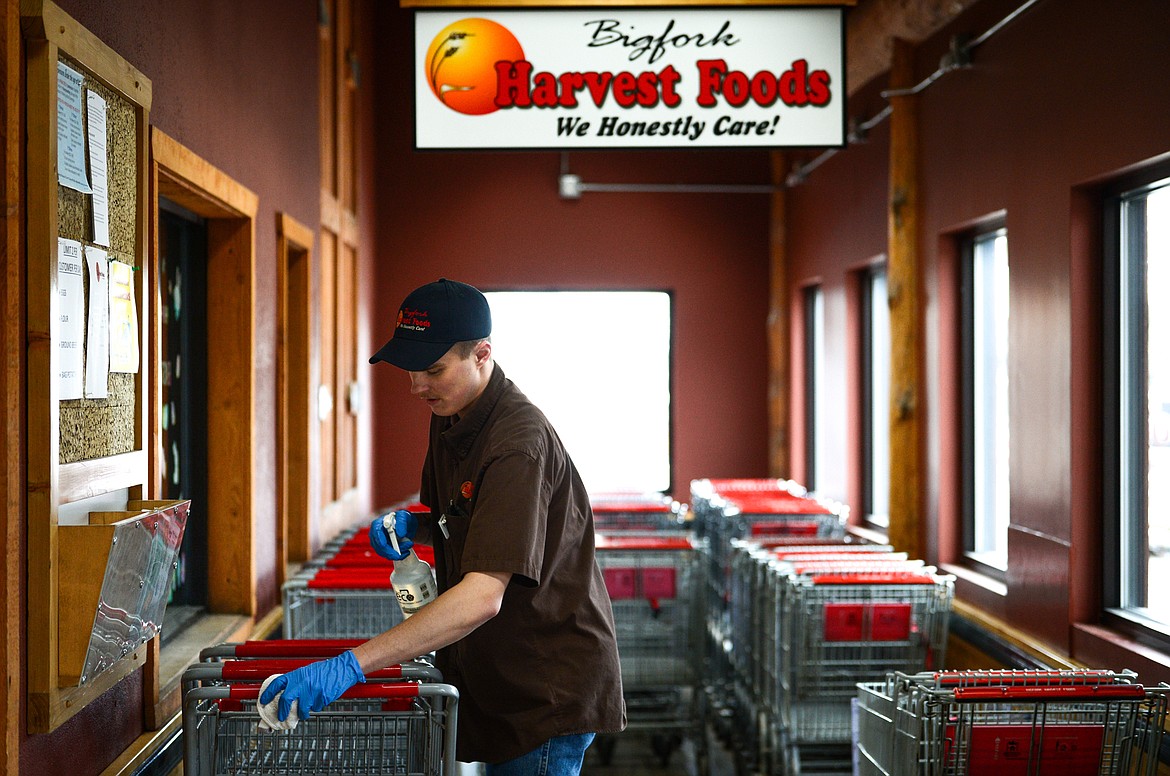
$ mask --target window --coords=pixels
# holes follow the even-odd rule
[[[1007,566],[1007,535],[1010,513],[1008,363],[1009,283],[1007,232],[1001,228],[972,235],[964,247],[963,287],[961,293],[963,309],[963,503],[965,551],[969,560],[1001,573]]]
[[[589,492],[668,492],[671,487],[671,447],[670,434],[671,298],[668,292],[606,291],[486,292],[493,316],[492,351],[507,375],[545,414],[561,437]]]
[[[1170,599],[1150,594],[1170,583],[1170,359],[1166,358],[1165,343],[1170,332],[1170,179],[1166,178],[1125,191],[1107,201],[1106,325],[1104,405],[1106,450],[1105,481],[1107,525],[1116,529],[1108,531],[1106,594],[1107,602],[1129,616],[1170,635]]]
[[[889,489],[890,467],[889,459],[890,345],[890,329],[886,271],[884,267],[871,267],[864,272],[861,293],[861,340],[863,455],[862,464],[862,508],[865,521],[876,527],[887,528],[889,523]]]
[[[818,475],[823,475],[827,470],[824,436],[826,407],[821,398],[825,384],[824,294],[820,286],[810,286],[804,290],[805,382],[805,397],[806,473],[804,486],[810,490],[818,490]]]

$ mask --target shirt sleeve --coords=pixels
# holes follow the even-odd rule
[[[504,572],[519,575],[521,584],[539,586],[543,566],[549,501],[542,461],[523,451],[508,451],[494,458],[484,467],[479,481],[461,564],[461,571]]]

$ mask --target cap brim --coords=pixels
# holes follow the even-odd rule
[[[383,361],[406,371],[422,371],[427,369],[441,358],[450,350],[454,343],[429,343],[406,339],[402,337],[393,337],[368,360],[372,364]]]

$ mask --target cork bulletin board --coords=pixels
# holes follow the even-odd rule
[[[149,261],[150,164],[149,112],[153,88],[148,78],[49,0],[20,0],[21,30],[24,44],[25,110],[26,293],[27,489],[27,728],[33,734],[55,729],[129,675],[146,670],[149,643],[128,649],[95,675],[78,676],[70,661],[74,645],[91,639],[94,616],[79,595],[105,576],[86,572],[81,561],[98,551],[106,527],[78,509],[62,524],[60,509],[100,497],[113,504],[149,499],[150,457],[148,424],[155,383],[149,343],[152,280]],[[106,250],[107,256],[137,269],[131,273],[137,319],[136,345],[139,352],[137,373],[106,373],[107,399],[63,399],[60,379],[61,334],[65,321],[59,303],[63,290],[89,298],[84,283],[64,285],[59,275],[62,238]],[[109,246],[95,243],[92,196],[59,184],[58,138],[62,65],[78,74],[83,97],[90,92],[106,101],[106,155]],[[88,101],[82,100],[81,124],[89,129]],[[158,663],[152,663],[144,687],[153,687]],[[79,339],[84,357],[88,322],[83,320]],[[72,74],[65,101],[74,94]],[[88,168],[91,142],[87,140],[85,162]],[[95,171],[86,169],[92,186]]]
[[[110,245],[106,249],[110,257],[134,266],[137,234],[137,107],[97,80],[79,63],[62,53],[59,60],[84,75],[83,90],[93,90],[106,101],[107,121],[107,154]],[[128,452],[136,448],[136,378],[131,373],[109,373],[107,398],[63,400],[59,403],[60,442],[59,463],[66,464]],[[58,184],[58,236],[80,241],[84,245],[94,245],[92,196]],[[88,299],[88,278],[85,274],[85,294]],[[83,118],[87,122],[86,107],[83,99]],[[88,331],[86,319],[83,331]]]

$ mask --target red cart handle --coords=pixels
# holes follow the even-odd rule
[[[312,658],[288,658],[284,659],[265,659],[226,661],[222,663],[220,669],[222,678],[229,680],[262,680],[273,674],[283,674],[314,662]],[[409,667],[398,664],[366,673],[367,679],[381,680],[402,680],[405,670],[409,671]]]
[[[287,639],[283,640],[254,640],[242,642],[235,646],[234,657],[260,658],[301,657],[311,658],[320,657],[331,657],[365,643],[363,639]]]
[[[1000,686],[958,687],[953,690],[955,700],[972,701],[1009,699],[1023,699],[1037,701],[1049,699],[1057,700],[1111,698],[1139,699],[1146,697],[1143,685],[1123,685],[1022,685]]]
[[[376,699],[418,697],[420,693],[418,681],[394,682],[370,682],[355,685],[342,694],[342,698]],[[259,698],[261,684],[234,684],[229,687],[229,698],[236,700],[255,700]]]

